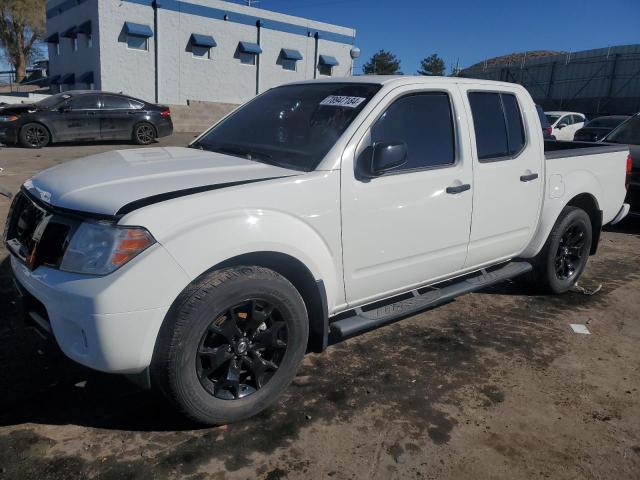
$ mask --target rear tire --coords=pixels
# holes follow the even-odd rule
[[[298,367],[305,354],[308,336],[308,319],[304,302],[297,290],[288,280],[275,272],[261,267],[246,266],[226,269],[211,273],[187,289],[170,310],[162,326],[155,349],[151,370],[153,382],[183,414],[198,423],[216,425],[234,422],[253,416],[273,404],[294,378]]]
[[[42,148],[47,146],[51,140],[51,136],[47,128],[43,124],[32,122],[34,123],[28,123],[22,126],[19,132],[19,142],[21,146],[28,148]]]
[[[541,251],[533,260],[534,269],[529,276],[528,283],[534,288],[544,292],[557,294],[566,292],[576,283],[586,267],[592,241],[592,225],[589,215],[583,210],[577,207],[567,206],[562,211]]]
[[[146,122],[142,122],[135,125],[133,131],[132,137],[134,142],[139,145],[148,145],[154,142],[157,137],[157,133],[155,127],[150,123]]]

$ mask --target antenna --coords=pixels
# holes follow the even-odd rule
[[[245,5],[251,7],[260,3],[260,0],[244,0]]]

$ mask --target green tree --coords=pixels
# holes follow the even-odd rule
[[[0,46],[8,62],[14,67],[16,74],[16,81],[22,81],[26,75],[27,63],[36,52],[36,42],[41,39],[45,32],[45,8],[46,0],[0,0]]]
[[[366,74],[388,75],[401,74],[400,69],[400,61],[393,53],[381,49],[381,50],[374,54],[369,61],[363,65],[363,72]]]
[[[421,60],[420,64],[420,68],[417,73],[421,75],[440,76],[444,75],[445,69],[445,62],[435,53]]]

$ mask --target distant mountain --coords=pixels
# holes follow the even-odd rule
[[[512,53],[496,57],[479,62],[471,66],[466,68],[467,69],[479,68],[485,66],[485,65],[489,67],[499,65],[505,65],[509,64],[513,65],[521,63],[524,58],[529,59],[546,57],[565,54],[569,52],[561,51],[537,50],[518,53]]]

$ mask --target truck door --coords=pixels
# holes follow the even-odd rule
[[[524,250],[536,229],[540,213],[541,199],[544,183],[544,154],[539,121],[533,104],[525,92],[497,92],[486,87],[465,85],[461,87],[470,112],[469,119],[474,152],[473,195],[473,209],[471,233],[466,267],[473,267],[516,256]]]
[[[440,88],[418,89],[414,86],[398,88],[388,95],[371,114],[374,120],[364,124],[353,137],[354,149],[346,148],[342,166],[342,218],[344,275],[347,302],[353,306],[394,294],[433,279],[450,274],[462,268],[466,256],[471,216],[471,161],[463,153],[470,150],[464,135],[459,135],[460,94],[449,84]],[[372,175],[370,169],[373,150],[406,146],[406,163],[383,173]]]

